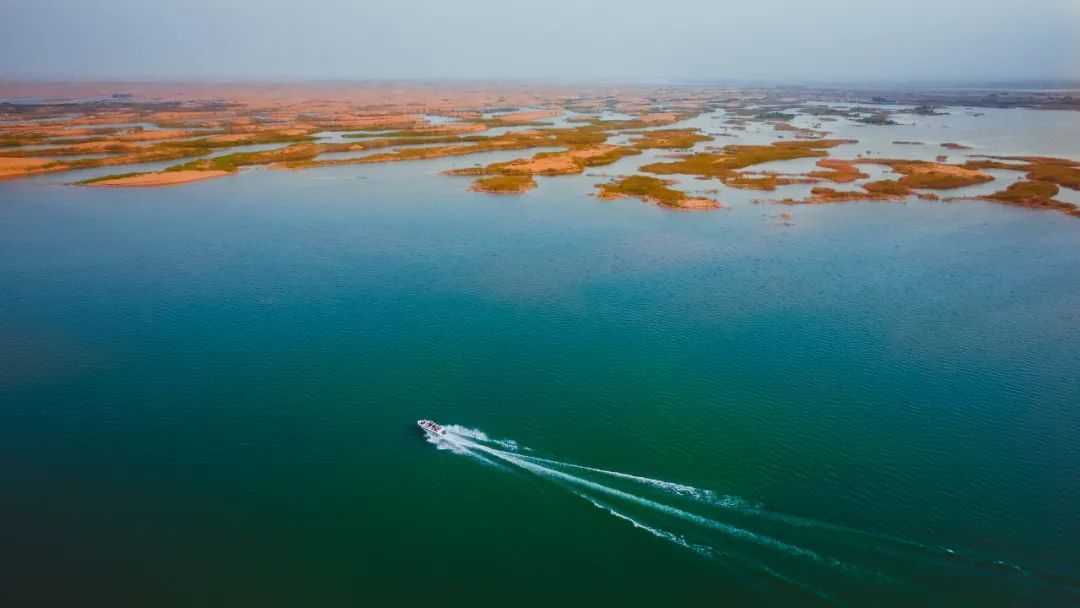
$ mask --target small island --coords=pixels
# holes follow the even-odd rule
[[[173,185],[215,178],[230,175],[228,171],[204,170],[180,170],[176,171],[146,172],[103,176],[79,182],[84,185],[98,187],[143,187]]]
[[[537,187],[537,183],[531,175],[499,175],[497,176],[477,178],[468,189],[473,191],[498,194],[522,194]]]
[[[673,209],[690,211],[720,209],[722,205],[715,200],[704,198],[694,198],[681,191],[667,188],[674,182],[647,176],[634,175],[596,186],[601,190],[596,196],[603,200],[612,200],[630,197],[652,202],[660,206]]]

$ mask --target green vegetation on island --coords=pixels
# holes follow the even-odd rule
[[[468,189],[475,191],[491,193],[508,194],[520,194],[535,188],[537,184],[531,175],[498,175],[496,176],[477,178]]]
[[[596,186],[600,189],[597,197],[608,200],[629,197],[651,201],[661,206],[681,210],[700,210],[721,208],[718,202],[708,199],[700,199],[689,197],[686,193],[667,187],[673,182],[648,176],[634,175]]]

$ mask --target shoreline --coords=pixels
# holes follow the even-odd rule
[[[121,176],[109,176],[91,181],[75,184],[88,187],[110,187],[114,188],[137,187],[161,187],[201,181],[231,175],[233,172],[221,171],[191,171],[152,172]]]
[[[531,177],[581,175],[589,168],[616,164],[618,173],[640,173],[661,196],[645,199],[670,208],[716,208],[706,199],[664,193],[666,175],[719,181],[716,190],[777,191],[785,204],[812,204],[861,200],[939,199],[937,192],[957,190],[957,197],[982,198],[1004,204],[1080,215],[1071,195],[1053,199],[1050,186],[1080,191],[1080,157],[1008,156],[1009,150],[978,150],[978,138],[960,135],[957,142],[927,144],[910,137],[910,115],[943,123],[959,115],[929,104],[908,108],[896,104],[836,102],[835,94],[821,89],[675,89],[641,85],[623,86],[419,85],[396,88],[380,85],[289,86],[202,85],[182,93],[162,83],[110,98],[0,105],[0,181],[114,166],[117,173],[77,183],[97,187],[166,187],[232,175],[247,166],[297,170],[469,156],[495,152],[521,151],[519,158],[442,171],[448,175],[475,176],[470,191],[518,195],[539,186]],[[892,148],[858,150],[854,137],[863,130],[891,129]],[[771,163],[815,159],[814,168],[778,172]],[[1010,170],[1034,185],[1014,189],[1014,180],[993,171]],[[958,190],[1001,179],[1002,186],[991,192]],[[927,145],[954,153],[954,159],[926,150]],[[825,184],[849,184],[854,190],[834,190]],[[964,91],[954,91],[955,101],[967,98]],[[724,138],[735,138],[729,146],[718,143]],[[154,171],[139,167],[154,162]],[[616,191],[619,185],[596,186]]]

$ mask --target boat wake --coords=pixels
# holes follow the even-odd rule
[[[448,424],[443,435],[428,434],[428,441],[439,449],[472,457],[487,465],[540,477],[593,505],[597,509],[650,535],[717,562],[733,570],[768,580],[771,584],[826,604],[864,603],[868,593],[878,595],[886,590],[891,598],[910,593],[911,600],[932,591],[917,580],[921,571],[928,579],[940,582],[945,571],[950,579],[964,577],[978,580],[981,585],[998,583],[1014,590],[1019,582],[1028,587],[1052,591],[1074,600],[1080,598],[1080,586],[1071,581],[1036,575],[1020,566],[964,551],[773,511],[756,502],[685,484],[527,454],[515,441],[494,439],[480,430]]]

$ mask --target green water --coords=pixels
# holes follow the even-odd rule
[[[633,201],[601,202],[586,196],[597,177],[548,178],[523,198],[491,197],[463,190],[467,182],[437,172],[486,160],[469,158],[297,172],[259,171],[170,189],[106,190],[69,188],[56,177],[0,184],[0,523],[5,605],[550,605],[1068,605],[1080,602],[1080,380],[1080,220],[980,203],[853,204],[785,209],[750,203],[757,193],[724,191],[730,210],[703,214],[672,213]],[[519,447],[462,438],[483,448],[431,444],[414,426],[419,417],[476,430]],[[673,482],[716,493],[709,501],[569,464]],[[1024,113],[1000,120],[1005,129],[1031,131],[1062,113]],[[874,137],[911,140],[910,134],[881,130]],[[633,170],[640,158],[621,161],[610,173]],[[790,227],[772,216],[793,212]]]

